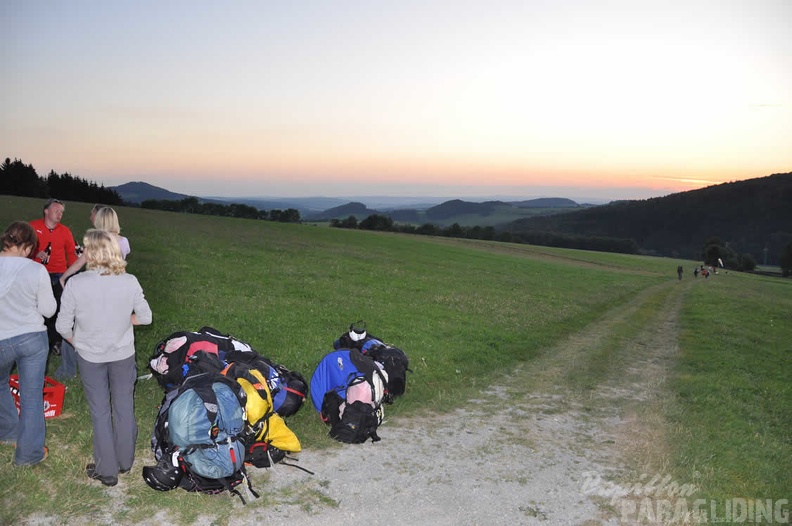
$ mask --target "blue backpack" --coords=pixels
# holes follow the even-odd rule
[[[370,438],[375,442],[381,440],[376,432],[383,419],[384,409],[381,404],[393,402],[386,392],[387,375],[374,360],[355,349],[339,349],[324,356],[317,366],[311,379],[310,391],[313,404],[324,422],[330,426],[330,436],[342,442],[351,443],[362,443]]]
[[[245,392],[237,382],[216,373],[203,373],[187,377],[180,388],[168,392],[158,414],[152,438],[152,449],[158,462],[157,467],[144,467],[143,477],[152,489],[169,490],[178,486],[188,491],[197,491],[207,493],[218,493],[226,490],[244,499],[234,487],[246,480],[251,493],[255,496],[245,472]]]

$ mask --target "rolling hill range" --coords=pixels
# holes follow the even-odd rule
[[[285,210],[291,208],[297,209],[302,216],[318,212],[332,206],[336,206],[344,201],[337,198],[289,198],[271,199],[242,197],[236,198],[230,198],[206,196],[196,196],[178,193],[144,182],[136,181],[112,187],[124,200],[131,204],[138,205],[147,200],[174,200],[179,201],[186,198],[195,197],[201,201],[227,204],[232,203],[249,205],[261,210],[269,210],[276,209]]]
[[[342,220],[354,215],[360,221],[373,214],[385,215],[397,222],[418,225],[429,223],[443,227],[449,226],[455,223],[461,226],[495,226],[511,222],[518,219],[540,215],[555,214],[571,210],[575,210],[592,205],[581,205],[572,200],[563,198],[540,198],[513,202],[496,201],[474,202],[456,199],[447,201],[425,209],[399,209],[378,211],[367,207],[364,203],[355,202],[323,211],[322,213],[308,215],[305,219],[311,221],[328,221],[334,219]]]
[[[717,237],[736,252],[751,254],[758,263],[777,264],[783,247],[792,240],[792,173],[783,173],[759,178],[723,184],[646,200],[623,201],[561,214],[520,219],[503,228],[527,241],[539,244],[542,237],[549,238],[551,234],[612,238],[634,240],[642,253],[699,259],[703,247],[708,238]]]
[[[281,202],[263,200],[243,202],[261,209],[296,208],[305,221],[341,220],[354,216],[360,221],[373,214],[390,217],[394,222],[416,225],[432,224],[445,228],[456,224],[462,227],[493,227],[517,240],[531,244],[608,250],[573,240],[612,240],[616,251],[637,252],[654,255],[700,259],[706,240],[717,238],[738,254],[750,254],[758,264],[777,265],[783,249],[792,238],[792,173],[783,173],[644,200],[619,201],[604,205],[579,204],[569,199],[547,198],[511,202],[503,201],[472,202],[456,199],[423,208],[377,210],[361,202],[349,202],[317,212],[317,207],[342,202],[337,198],[308,198],[308,203],[296,198]],[[182,199],[188,196],[171,192],[145,183],[128,183],[115,188],[124,199],[136,204],[146,199]]]
[[[245,204],[261,210],[284,209],[297,209],[304,220],[322,222],[354,216],[360,221],[375,213],[391,217],[394,221],[419,225],[429,223],[444,227],[456,223],[462,226],[493,226],[532,216],[556,213],[593,205],[581,205],[572,200],[564,198],[541,198],[509,202],[499,201],[473,202],[458,200],[449,200],[433,205],[425,205],[420,208],[408,208],[394,209],[386,206],[379,209],[370,208],[366,204],[356,201],[349,202],[339,198],[314,197],[296,198],[263,198],[241,197],[237,198],[194,196],[174,192],[138,180],[112,187],[128,203],[138,205],[147,200],[182,200],[193,196],[204,202]],[[380,202],[387,200],[379,197]]]

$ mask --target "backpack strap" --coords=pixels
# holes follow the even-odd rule
[[[242,495],[236,488],[232,487],[227,478],[217,479],[229,493],[233,494],[239,497],[243,505],[246,505],[247,503]],[[241,471],[242,477],[246,484],[249,494],[253,495],[254,498],[259,498],[259,494],[254,490],[253,491],[252,485],[243,465],[240,471]]]

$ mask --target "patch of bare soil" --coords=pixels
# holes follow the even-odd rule
[[[673,287],[658,314],[620,354],[621,362],[597,389],[584,393],[567,384],[563,373],[583,355],[610,334],[658,290],[647,291],[546,353],[538,360],[516,370],[453,413],[387,420],[380,428],[381,442],[345,446],[333,451],[302,451],[298,464],[315,472],[314,476],[281,464],[263,474],[253,474],[254,488],[269,495],[270,505],[239,507],[240,524],[446,525],[533,524],[618,524],[630,521],[606,494],[611,482],[659,468],[668,448],[663,432],[662,412],[665,374],[677,351],[677,316],[686,284],[676,283],[660,287]]]

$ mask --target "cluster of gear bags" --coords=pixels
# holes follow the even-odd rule
[[[257,497],[246,474],[246,466],[269,467],[286,459],[297,460],[289,454],[301,451],[300,441],[283,420],[298,412],[308,394],[308,384],[302,375],[261,355],[247,343],[207,326],[194,332],[177,332],[158,343],[148,367],[165,393],[156,418],[150,442],[156,465],[143,467],[143,478],[152,489],[166,491],[177,488],[208,493],[230,492],[244,499],[236,487],[245,482],[250,493]],[[383,418],[383,406],[404,393],[409,362],[404,352],[366,333],[364,321],[354,323],[334,343],[334,351],[324,356],[316,368],[310,383],[313,405],[330,428],[329,435],[348,444],[379,440],[376,431]]]

